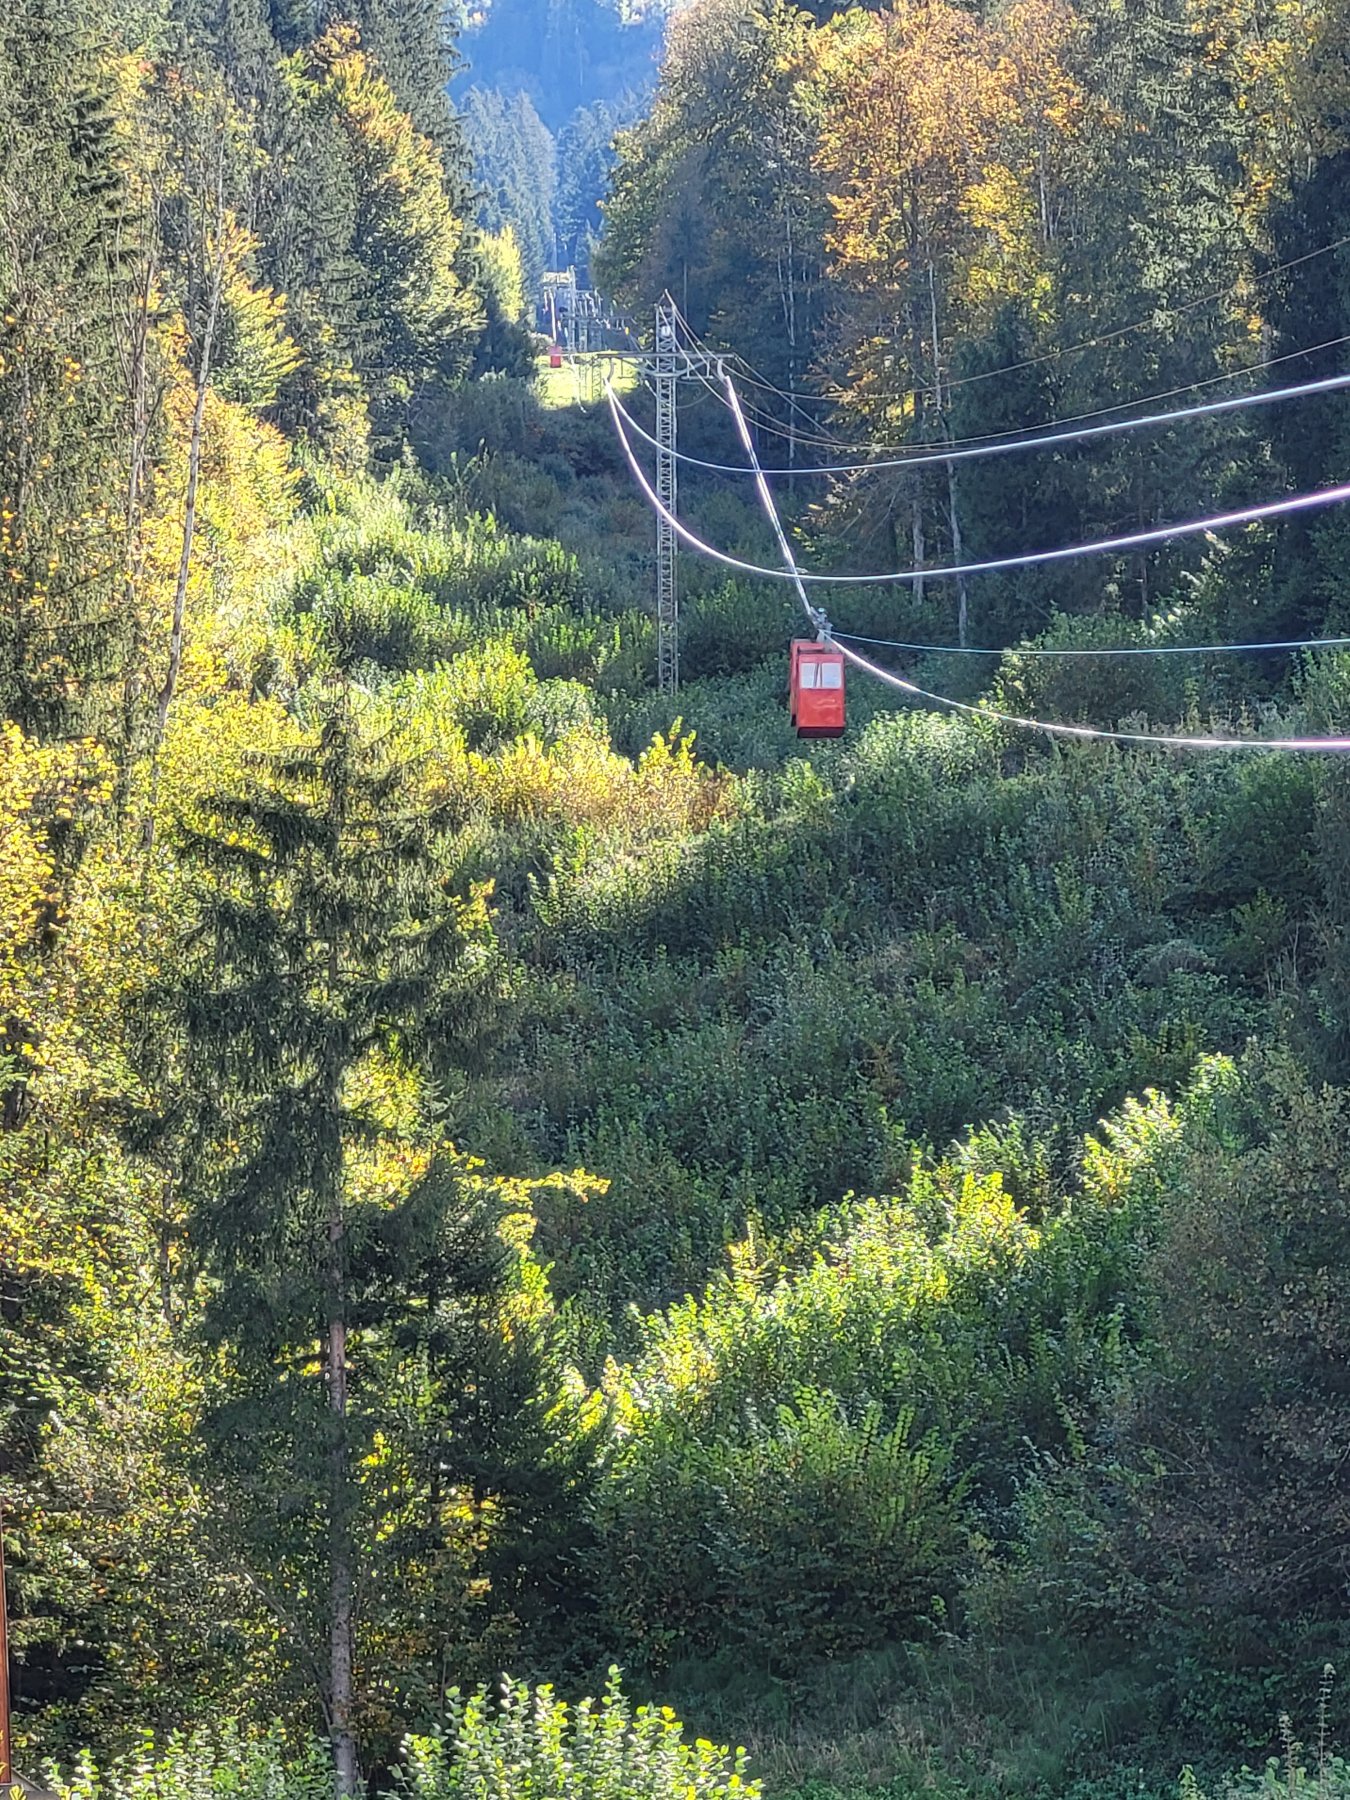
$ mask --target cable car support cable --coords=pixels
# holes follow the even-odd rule
[[[1269,738],[1265,739],[1139,732],[1066,724],[1006,713],[986,705],[973,705],[927,690],[876,664],[829,635],[849,662],[877,679],[911,695],[964,714],[1056,736],[1162,747],[1214,750],[1257,750],[1303,752],[1350,752],[1350,737],[1342,736]]]
[[[1050,432],[1043,427],[1033,429],[1033,433],[961,447],[926,447],[909,453],[870,461],[767,469],[765,474],[821,476],[860,473],[981,459],[1060,445],[1254,408],[1274,403],[1332,393],[1350,388],[1350,372],[1313,381],[1146,414]],[[714,472],[745,474],[750,471],[739,466],[715,462],[677,451],[679,461]],[[645,442],[655,446],[657,441],[625,408],[620,407],[629,425]]]
[[[1350,636],[1333,636],[1292,640],[1257,641],[1233,643],[1058,647],[1013,645],[1001,647],[912,642],[871,637],[834,628],[833,637],[851,642],[918,653],[1051,658],[1183,655],[1293,651],[1350,646]]]
[[[818,573],[801,570],[794,562],[791,568],[777,569],[732,556],[701,539],[662,502],[641,468],[623,424],[622,410],[610,385],[605,388],[616,428],[632,473],[650,503],[678,536],[702,555],[739,572],[773,580],[843,586],[886,585],[998,572],[1070,560],[1090,554],[1117,553],[1323,507],[1350,499],[1350,483],[1341,483],[1277,501],[1090,542],[945,567],[862,573]]]
[[[946,392],[1047,363],[1119,340],[1136,332],[1156,328],[1158,319],[1179,317],[1228,296],[1231,289],[1223,286],[1190,301],[1163,307],[1123,326],[1065,345],[1058,345],[1013,363],[955,378],[942,384],[942,392]],[[1255,279],[1262,284],[1289,270],[1344,248],[1350,241],[1347,235],[1261,272]],[[754,384],[795,403],[795,398],[760,375],[741,355],[733,359],[742,364]],[[704,353],[712,354],[685,319],[680,313],[677,320],[693,347]],[[867,449],[866,445],[847,445],[834,440],[837,448]],[[917,394],[931,394],[935,389],[927,386],[912,390]]]
[[[727,390],[740,435],[750,461],[760,498],[777,538],[789,578],[793,580],[806,615],[824,642],[832,644],[848,661],[875,678],[910,695],[964,714],[1055,736],[1174,748],[1315,752],[1342,752],[1350,750],[1350,736],[1268,738],[1264,739],[1123,731],[1046,721],[963,702],[923,688],[869,660],[836,639],[823,612],[811,604],[770,489],[759,461],[730,376],[725,376]]]
[[[1350,343],[1350,333],[1176,387],[1072,415],[1059,416],[1033,427],[1017,427],[989,433],[978,433],[948,440],[947,449],[1023,436],[1032,431],[1047,432],[1058,426],[1075,424],[1135,405],[1147,405],[1245,377]],[[906,461],[914,449],[894,444],[848,442],[826,432],[813,419],[816,435],[777,420],[763,408],[743,402],[744,409],[758,427],[800,445],[866,454],[870,460],[858,468],[881,466],[875,459],[895,456]],[[676,319],[692,350],[718,362],[733,361],[741,366],[743,379],[790,402],[798,411],[797,398],[759,376],[740,353],[722,354],[709,349],[675,307]],[[766,469],[766,475],[791,475],[813,472],[806,464],[788,468]],[[1280,267],[1291,266],[1342,247],[1349,237]],[[700,377],[706,389],[725,407],[725,395],[705,376]],[[720,472],[742,473],[740,465],[706,464]],[[945,450],[931,449],[927,453],[934,460],[945,460]],[[932,391],[925,388],[910,390],[915,394]],[[804,396],[825,401],[827,396]],[[833,472],[851,472],[853,466]],[[1024,365],[1009,365],[1011,370]],[[970,379],[985,379],[983,374]]]
[[[1102,418],[1127,406],[1149,405],[1249,376],[1350,343],[1350,334],[1343,335],[1187,384],[1084,411],[1078,414],[1060,415],[1031,427],[1010,427],[997,432],[974,433],[948,440],[951,449],[1020,436],[1032,431],[1049,432],[1057,427]],[[847,443],[833,438],[812,437],[758,409],[746,409],[761,430],[808,447],[866,453],[870,459],[883,458],[906,449],[893,443]],[[809,465],[799,464],[792,468],[765,469],[768,475],[787,475],[809,472]],[[713,465],[722,472],[740,472],[740,465]],[[725,400],[715,388],[709,389],[725,407]],[[942,451],[931,450],[936,459],[941,459]],[[875,467],[875,461],[870,461],[861,467]]]

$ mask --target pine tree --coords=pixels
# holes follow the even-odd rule
[[[382,1700],[394,1728],[379,1748],[391,1755],[398,1747],[398,1726],[442,1712],[449,1670],[457,1683],[494,1677],[506,1658],[539,1654],[542,1642],[567,1642],[581,1604],[587,1496],[594,1476],[599,1411],[578,1397],[565,1374],[562,1337],[544,1276],[530,1249],[535,1214],[556,1197],[559,1176],[533,1181],[487,1176],[471,1161],[445,1158],[442,1186],[427,1185],[425,1206],[387,1214],[378,1255],[370,1254],[360,1310],[364,1328],[363,1392],[366,1430],[383,1445],[382,1464],[363,1489],[362,1540],[368,1547],[366,1585],[379,1598],[362,1621],[358,1645],[382,1671]],[[409,1301],[410,1249],[416,1266],[415,1303]]]
[[[330,20],[355,19],[362,41],[417,130],[434,145],[441,163],[444,190],[453,212],[465,218],[471,210],[470,159],[460,120],[449,98],[449,85],[460,65],[452,10],[444,0],[345,0],[345,4],[327,9]]]
[[[1271,262],[1295,265],[1266,282],[1267,314],[1274,353],[1289,353],[1323,345],[1272,372],[1270,379],[1308,381],[1338,373],[1344,366],[1343,341],[1350,313],[1350,247],[1343,243],[1333,254],[1315,254],[1347,234],[1346,182],[1350,172],[1350,150],[1337,148],[1297,175],[1287,196],[1271,211]],[[1342,596],[1346,546],[1350,536],[1344,516],[1338,509],[1320,518],[1285,520],[1278,532],[1270,617],[1273,634],[1317,633],[1325,625],[1337,632],[1345,615]],[[1265,424],[1273,450],[1295,491],[1345,479],[1350,462],[1350,433],[1335,394],[1270,409]]]
[[[424,134],[434,138],[453,116],[446,90],[454,70],[453,39],[442,0],[356,0],[353,4],[331,9],[331,17],[351,19],[359,29],[363,45],[374,57],[401,104]]]
[[[1025,430],[1060,413],[1053,363],[1040,357],[1041,341],[1025,306],[1010,301],[1000,311],[987,335],[968,341],[955,365],[949,420],[957,440]],[[965,548],[973,560],[1000,557],[1010,545],[1068,542],[1082,536],[1081,505],[1086,473],[1072,458],[1047,454],[989,459],[963,488]],[[1100,579],[1086,563],[1047,572],[1036,568],[981,579],[980,643],[1009,643],[1043,629],[1055,612],[1070,612],[1095,602]],[[985,380],[985,371],[1009,371]]]
[[[213,62],[225,77],[237,102],[254,102],[274,79],[273,68],[277,53],[268,0],[177,0],[176,15],[179,59],[194,63]]]
[[[268,0],[268,15],[272,34],[280,48],[288,54],[310,42],[317,27],[317,10],[313,0]]]

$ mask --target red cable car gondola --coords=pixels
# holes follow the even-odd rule
[[[563,351],[560,345],[552,344],[549,350],[549,368],[561,368],[563,364]]]
[[[795,639],[791,645],[789,692],[791,721],[799,738],[837,738],[845,733],[845,710],[844,656],[831,645],[811,640]]]

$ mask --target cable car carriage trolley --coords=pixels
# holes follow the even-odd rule
[[[799,738],[839,738],[845,732],[845,691],[844,656],[832,644],[806,639],[793,639],[791,646],[789,686],[790,718]]]

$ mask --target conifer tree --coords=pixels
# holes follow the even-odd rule
[[[108,90],[94,59],[51,0],[23,0],[0,17],[0,711],[32,729],[52,734],[87,720],[118,674],[124,646],[123,622],[114,603],[121,572],[121,542],[116,523],[120,483],[115,432],[121,401],[111,322],[123,276],[118,250],[125,200],[114,152]]]
[[[286,53],[292,52],[311,40],[316,28],[317,16],[314,0],[268,0],[268,15],[272,33],[279,47]]]
[[[306,355],[306,366],[283,399],[282,418],[310,425],[321,420],[328,389],[358,377],[384,440],[399,440],[411,396],[424,384],[438,384],[464,373],[482,325],[482,308],[469,280],[467,224],[446,181],[443,156],[400,107],[389,82],[350,26],[334,27],[288,62],[285,73],[298,105],[281,154],[291,212],[279,222],[263,269],[269,284],[289,297],[291,330]],[[301,183],[309,208],[303,217],[294,211],[295,183]]]
[[[600,207],[615,159],[614,136],[620,126],[631,122],[632,106],[602,101],[577,109],[557,137],[557,191],[555,208],[559,266],[575,265],[580,273],[588,271],[591,252],[599,238],[602,222]]]
[[[482,901],[459,902],[447,891],[438,862],[437,828],[386,745],[368,743],[344,702],[327,704],[318,730],[285,755],[257,764],[247,793],[211,802],[212,827],[194,832],[189,851],[202,877],[197,955],[181,994],[192,1132],[190,1235],[212,1286],[206,1326],[228,1369],[211,1423],[216,1462],[241,1548],[275,1602],[301,1661],[324,1672],[320,1683],[339,1799],[356,1791],[358,1714],[353,1658],[358,1590],[361,1425],[374,1409],[365,1382],[401,1316],[419,1309],[431,1284],[445,1295],[492,1286],[494,1266],[481,1230],[462,1233],[463,1204],[456,1164],[438,1138],[425,1074],[434,1044],[461,1040],[461,1014],[491,962],[490,929]]]
[[[363,44],[374,57],[402,107],[410,115],[416,128],[443,150],[452,148],[461,153],[454,114],[448,98],[448,85],[457,65],[450,15],[442,0],[355,0],[341,8],[330,8],[331,17],[353,19],[359,28]]]
[[[543,271],[552,265],[554,238],[552,209],[556,180],[556,159],[553,141],[527,94],[506,95],[474,85],[464,98],[464,124],[473,152],[479,223],[490,232],[512,227],[520,244],[527,292],[535,292]]]

